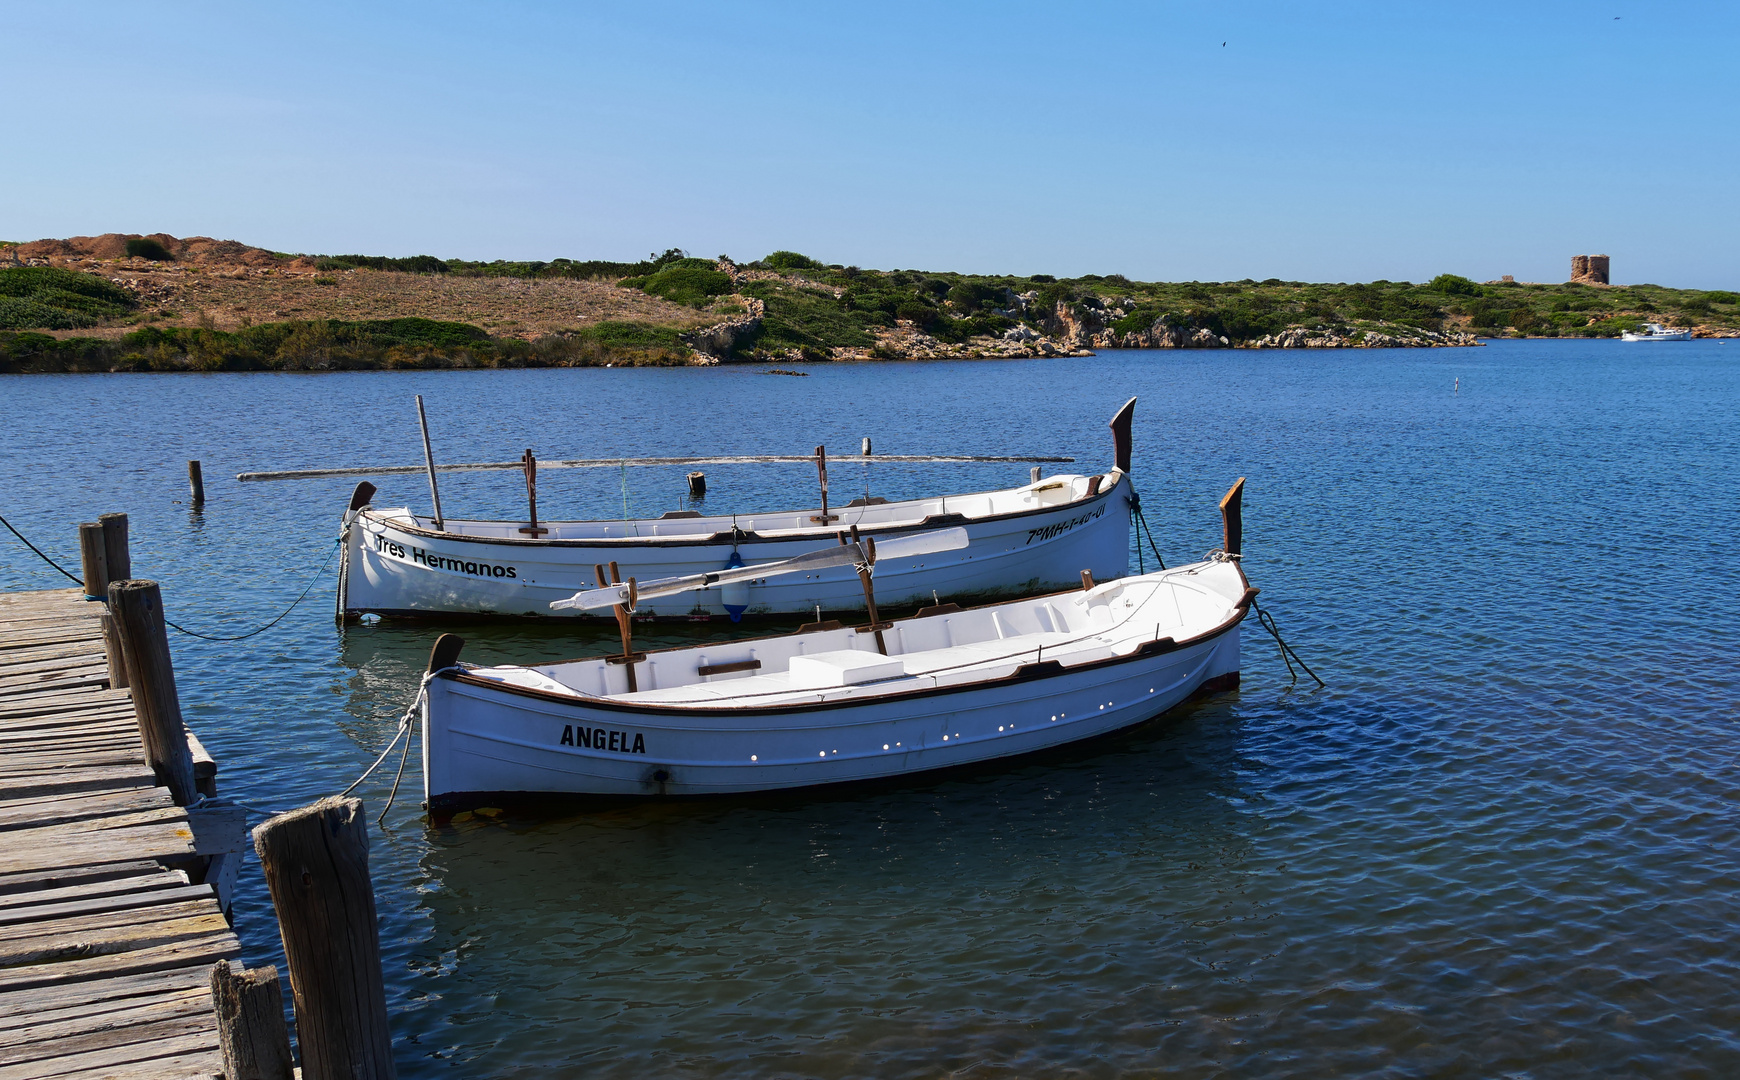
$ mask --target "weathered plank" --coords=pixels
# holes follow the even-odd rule
[[[159,874],[178,874],[151,860],[136,859],[128,861],[0,874],[0,898],[20,894],[32,894],[43,891],[128,878],[146,877]]]
[[[155,775],[140,763],[79,769],[62,769],[58,773],[38,774],[22,774],[0,778],[0,784],[9,794],[21,797],[38,795],[154,786]]]
[[[132,1000],[152,995],[198,987],[209,990],[209,963],[203,966],[175,965],[143,973],[122,973],[98,977],[74,984],[51,986],[19,992],[0,992],[0,1015],[19,1015],[26,1004],[35,1009],[61,1009],[88,1003]]]
[[[85,792],[38,797],[0,802],[0,832],[13,829],[42,827],[92,818],[105,817],[146,810],[172,808],[173,803],[164,790],[156,788],[129,788],[116,791]]]
[[[130,890],[124,893],[33,905],[0,908],[0,928],[24,924],[54,922],[64,919],[96,914],[142,911],[152,907],[201,900],[216,900],[215,890],[208,884],[151,890],[147,889]]]
[[[118,1026],[149,1019],[196,1011],[210,1013],[209,991],[198,988],[122,998],[81,1002],[61,1008],[20,1010],[0,1017],[0,1052],[9,1047],[56,1039],[68,1034],[101,1026]],[[0,1055],[10,1061],[10,1055]]]
[[[0,1068],[0,1080],[59,1080],[85,1076],[98,1076],[113,1080],[131,1080],[135,1077],[149,1077],[155,1080],[171,1080],[192,1075],[215,1076],[221,1073],[221,1055],[207,1046],[216,1042],[214,1032],[187,1032],[148,1041],[140,1041],[68,1054],[47,1060]]]
[[[0,970],[0,992],[28,990],[44,987],[86,982],[92,979],[115,975],[137,974],[191,966],[201,966],[203,973],[215,961],[240,957],[240,943],[226,926],[223,931],[157,945],[97,956]]]

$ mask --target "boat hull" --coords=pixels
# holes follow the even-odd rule
[[[423,717],[423,761],[426,801],[436,811],[539,796],[694,796],[736,794],[888,779],[1029,754],[1119,730],[1153,718],[1201,692],[1236,687],[1240,660],[1239,628],[1236,619],[1214,634],[1174,650],[923,694],[902,700],[829,707],[673,712],[536,698],[446,678],[432,679]]]
[[[622,579],[650,580],[716,571],[728,565],[735,551],[749,565],[798,556],[832,540],[833,531],[816,529],[780,536],[712,534],[706,536],[535,541],[473,537],[410,526],[404,517],[364,510],[348,519],[339,600],[341,618],[373,614],[398,617],[476,616],[610,618],[609,614],[549,609],[549,603],[597,586],[594,565],[615,562]],[[1086,569],[1099,581],[1128,574],[1131,487],[1127,477],[1115,471],[1104,490],[1066,503],[978,519],[920,520],[885,527],[865,522],[864,534],[881,540],[954,525],[966,528],[970,544],[963,550],[877,563],[876,602],[893,610],[955,599],[979,602],[1067,587]],[[756,580],[741,596],[713,587],[641,605],[636,618],[673,619],[859,612],[866,609],[862,587],[854,568],[846,566],[802,576]],[[862,516],[847,507],[833,529],[847,528]]]

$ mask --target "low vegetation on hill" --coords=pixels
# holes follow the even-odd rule
[[[319,320],[263,324],[232,332],[200,328],[143,328],[114,339],[79,337],[60,338],[40,333],[0,332],[0,373],[53,372],[290,371],[552,367],[614,364],[678,365],[690,362],[690,354],[670,328],[630,322],[602,322],[567,335],[550,335],[531,342],[516,338],[497,338],[470,324],[414,318],[350,322]]]
[[[1121,276],[975,275],[832,265],[783,249],[751,263],[696,258],[674,248],[635,263],[589,260],[476,262],[427,256],[292,256],[206,238],[112,235],[18,245],[32,264],[0,268],[0,372],[72,370],[306,370],[688,363],[692,361],[1055,354],[1113,347],[1461,343],[1480,336],[1612,337],[1651,321],[1713,333],[1740,333],[1740,296],[1733,292],[1583,284],[1481,283],[1446,273],[1426,282],[1309,283],[1292,281],[1138,282]]]
[[[0,269],[0,330],[27,329],[49,329],[60,330],[91,327],[128,313],[138,305],[128,292],[100,276],[50,267],[32,267]]]

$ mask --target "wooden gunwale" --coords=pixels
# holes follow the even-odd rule
[[[747,530],[726,530],[703,536],[668,536],[547,539],[472,536],[463,533],[439,532],[383,516],[380,512],[364,508],[359,514],[395,531],[436,540],[461,543],[536,548],[612,548],[646,546],[671,548],[769,543],[820,543],[832,540],[840,530],[836,528],[801,529],[770,536]],[[862,526],[862,532],[880,538],[956,525],[999,523],[1042,514],[1053,514],[1066,509],[1079,510],[1109,499],[1128,477],[1121,473],[1118,482],[1092,495],[1061,504],[969,518],[956,513],[930,515],[920,521],[886,526]],[[458,526],[470,521],[481,524],[508,524],[512,522],[448,518],[446,523]],[[543,522],[548,528],[591,522]],[[981,492],[947,496],[951,498],[970,498],[991,493]]]
[[[1172,641],[1172,646],[1156,650],[1140,646],[1128,656],[1117,656],[1049,670],[1049,663],[1023,665],[1010,675],[973,681],[952,686],[923,688],[870,697],[776,705],[708,705],[688,708],[649,703],[627,702],[588,696],[577,697],[481,678],[465,672],[449,672],[438,676],[483,689],[589,709],[649,716],[693,717],[710,714],[737,716],[776,715],[856,708],[882,703],[943,696],[1109,668],[1196,646],[1224,635],[1243,621],[1258,590],[1247,587],[1228,618],[1205,632],[1182,639],[1159,639]],[[767,635],[760,638],[735,639],[725,644],[736,645],[790,635]],[[694,649],[695,645],[650,651],[650,655]],[[1044,596],[1072,595],[1080,590],[1072,589]]]

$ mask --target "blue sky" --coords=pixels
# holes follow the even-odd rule
[[[1563,281],[1574,253],[1610,253],[1616,281],[1739,288],[1740,6],[1732,3],[1184,4],[285,4],[7,3],[0,7],[9,102],[0,117],[9,162],[0,175],[0,238],[14,240],[118,231],[220,236],[287,251],[485,258],[633,258],[672,246],[749,260],[781,247],[844,264],[1013,273],[1123,273],[1139,279],[1423,280],[1441,272]]]

